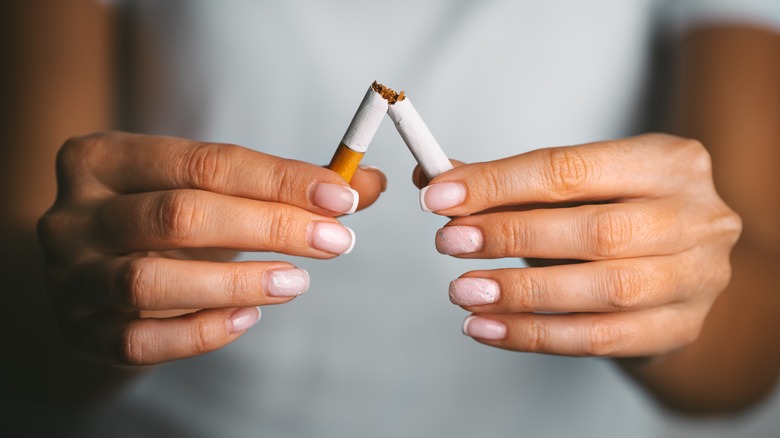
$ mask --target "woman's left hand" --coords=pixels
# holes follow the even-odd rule
[[[454,218],[435,234],[439,252],[461,258],[519,257],[552,261],[545,266],[467,272],[450,284],[451,301],[474,313],[464,322],[464,333],[488,345],[512,350],[576,356],[633,357],[663,355],[696,340],[709,310],[730,279],[729,254],[741,231],[741,219],[721,200],[714,187],[709,155],[699,142],[661,134],[650,134],[632,138],[568,147],[543,149],[491,162],[462,165],[435,178],[421,193],[423,208]]]

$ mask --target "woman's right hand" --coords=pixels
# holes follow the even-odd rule
[[[38,223],[38,234],[46,259],[46,285],[62,339],[70,348],[98,362],[122,365],[146,365],[193,356],[220,348],[238,338],[260,318],[258,306],[288,302],[308,288],[308,273],[284,262],[216,262],[228,250],[273,252],[324,259],[350,252],[355,235],[333,217],[373,204],[383,189],[384,177],[378,170],[359,170],[352,182],[353,191],[335,172],[314,165],[272,156],[237,146],[122,133],[102,133],[71,139],[63,145],[57,157],[58,193],[55,203]]]

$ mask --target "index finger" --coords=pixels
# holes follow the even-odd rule
[[[320,214],[351,213],[357,207],[359,195],[335,172],[312,164],[276,157],[236,145],[200,142],[170,137],[161,137],[115,132],[84,137],[67,142],[60,154],[58,171],[77,179],[88,175],[115,192],[123,194],[182,189],[198,189],[238,197],[294,205]],[[375,173],[365,171],[367,178],[380,178]]]
[[[661,134],[651,134],[633,138],[575,146],[541,149],[495,161],[463,165],[435,177],[420,195],[424,209],[451,216],[466,215],[496,207],[556,203],[606,201],[660,197],[676,193],[684,186],[682,179],[690,179],[692,172],[701,171],[708,172],[708,155],[698,142]]]

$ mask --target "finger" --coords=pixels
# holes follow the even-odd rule
[[[196,190],[170,191],[118,196],[110,198],[101,204],[94,216],[96,223],[92,228],[93,238],[101,251],[121,254],[138,251],[150,251],[183,248],[224,248],[247,251],[268,251],[309,257],[326,258],[351,251],[355,234],[331,217],[321,216],[290,205],[250,200]]]
[[[615,261],[601,261],[578,264],[540,268],[505,269],[469,272],[450,283],[449,295],[452,302],[472,311],[495,313],[545,312],[608,312],[640,310],[689,300],[710,283],[719,280],[712,276],[702,278],[685,275],[697,264],[691,260],[692,256],[687,253],[673,256],[637,258]]]
[[[273,156],[235,145],[197,142],[183,139],[120,133],[110,133],[72,139],[64,145],[58,157],[58,170],[69,180],[83,179],[85,172],[115,192],[123,194],[180,189],[196,189],[250,199],[290,204],[321,214],[339,214],[353,212],[359,197],[339,175],[332,171],[315,165]],[[86,190],[84,184],[63,184],[64,190]],[[369,198],[376,195],[368,192]]]
[[[709,157],[705,149],[697,142],[659,134],[652,134],[632,138],[577,146],[542,149],[492,162],[468,164],[449,171],[436,178],[421,193],[421,201],[426,210],[449,216],[463,216],[499,206],[544,203],[578,202],[661,197],[676,194],[696,180],[703,181],[710,172]]]
[[[309,277],[307,272],[287,263],[275,262],[239,262],[223,263],[203,261],[179,260],[155,257],[112,257],[99,259],[78,267],[65,284],[65,288],[78,294],[78,300],[87,307],[120,311],[250,307],[284,303],[305,292],[309,286]]]
[[[425,187],[430,182],[429,180],[422,170],[422,168],[419,164],[414,167],[412,176],[412,180],[416,187],[421,188]],[[450,161],[454,167],[458,167],[464,165],[465,163],[460,161],[451,159]]]
[[[260,319],[260,308],[216,309],[203,310],[177,317],[138,319],[130,316],[112,315],[97,316],[83,319],[66,326],[63,334],[66,342],[85,356],[98,362],[116,365],[150,365],[199,355],[219,349],[238,338]]]
[[[588,313],[557,315],[527,313],[523,314],[476,314],[466,318],[463,329],[464,334],[488,345],[509,350],[572,356],[594,356],[629,357],[664,354],[693,342],[699,334],[707,306],[666,306],[635,312],[621,312],[605,314],[592,314]]]
[[[439,252],[460,257],[473,258],[522,257],[591,260],[674,254],[690,248],[695,244],[698,235],[697,224],[690,225],[676,214],[683,207],[675,200],[654,201],[616,204],[586,205],[573,208],[541,209],[523,212],[507,212],[486,214],[457,218],[438,231],[436,237],[436,245]]]
[[[360,194],[357,209],[359,211],[373,204],[387,188],[387,179],[384,173],[379,169],[375,167],[361,166],[357,171],[353,177],[350,186]]]

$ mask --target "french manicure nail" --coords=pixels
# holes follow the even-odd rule
[[[257,323],[261,317],[261,312],[260,307],[253,307],[249,308],[241,308],[231,314],[228,319],[228,329],[230,333],[240,333],[246,331]]]
[[[317,183],[313,189],[312,194],[312,203],[317,206],[326,209],[339,213],[351,214],[355,212],[358,204],[359,198],[358,192],[348,187],[342,185],[327,183]]]
[[[434,211],[439,211],[454,207],[463,203],[466,197],[466,188],[462,183],[456,182],[446,182],[442,183],[432,184],[425,187],[420,191],[420,202],[422,210],[427,212]]]
[[[471,226],[451,226],[442,228],[437,231],[435,242],[437,250],[442,254],[455,255],[470,253],[475,252],[483,248],[484,240],[481,230],[479,228]]]
[[[336,223],[320,222],[315,222],[311,225],[310,236],[310,242],[312,247],[319,250],[335,254],[347,254],[352,251],[355,241],[355,233],[349,228]]]
[[[468,317],[464,320],[463,329],[464,334],[473,338],[488,340],[502,340],[506,335],[507,329],[503,323],[473,315]]]
[[[481,278],[460,278],[451,282],[449,286],[449,296],[452,303],[465,306],[489,304],[497,301],[500,295],[499,283],[491,279]]]
[[[292,297],[297,296],[307,291],[309,287],[310,280],[308,272],[302,269],[275,269],[264,272],[264,289],[267,295],[278,297]]]

